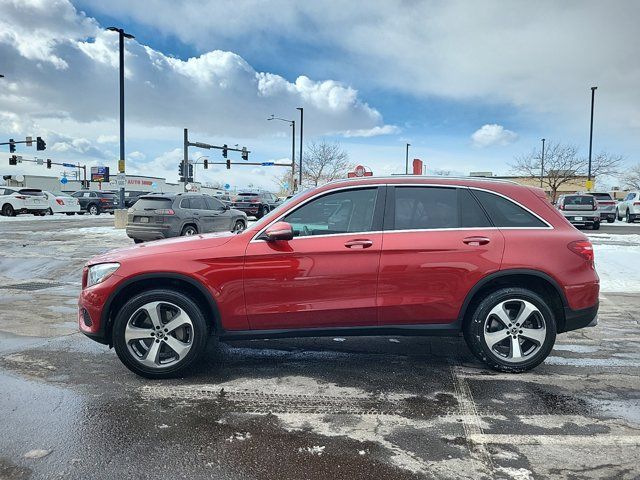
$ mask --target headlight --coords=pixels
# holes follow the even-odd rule
[[[102,282],[110,276],[119,268],[120,264],[118,263],[105,263],[101,264],[94,265],[89,268],[87,282],[87,288],[97,284]]]

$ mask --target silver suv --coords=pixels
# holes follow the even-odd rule
[[[613,198],[608,192],[580,192],[588,195],[592,195],[597,200],[598,210],[600,216],[601,222],[605,220],[609,223],[613,223],[616,218],[616,206],[617,202]]]
[[[627,223],[631,223],[640,217],[640,191],[630,191],[627,195],[622,202],[619,203],[616,210],[617,214],[617,218],[620,220],[624,219]]]
[[[591,227],[595,230],[599,229],[601,220],[600,213],[598,209],[598,203],[594,196],[586,194],[570,194],[560,196],[557,202],[557,207],[566,219],[575,226],[584,227]]]
[[[243,212],[232,209],[219,200],[209,195],[193,193],[179,193],[177,194],[152,194],[140,196],[138,200],[128,211],[128,218],[126,230],[127,235],[136,243],[179,236],[189,236],[203,233],[233,231],[243,231],[247,225],[247,217]]]

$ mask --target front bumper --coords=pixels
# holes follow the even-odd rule
[[[100,343],[106,344],[108,341],[105,334],[103,312],[109,303],[110,297],[115,287],[123,278],[114,273],[103,282],[88,288],[84,288],[81,292],[78,301],[78,323],[80,331],[92,339]]]

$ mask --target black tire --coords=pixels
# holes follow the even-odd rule
[[[556,321],[553,313],[546,300],[538,294],[530,290],[518,287],[500,289],[489,294],[477,304],[471,316],[465,324],[463,330],[465,340],[472,353],[492,369],[503,372],[519,373],[532,369],[544,361],[554,347],[557,330]],[[502,302],[512,300],[523,300],[531,303],[538,309],[543,318],[545,326],[545,340],[531,353],[532,357],[517,363],[507,361],[487,346],[484,335],[484,330],[488,321],[491,310]],[[507,334],[504,339],[512,338]]]
[[[75,215],[75,212],[67,212],[66,214],[67,216],[71,216]]]
[[[52,215],[50,216],[54,215],[54,213],[52,209],[50,208],[49,208],[46,213],[48,215]]]
[[[190,236],[198,234],[198,228],[193,225],[187,225],[182,229],[181,236]]]
[[[86,212],[82,211],[78,212],[78,215],[85,215]]]
[[[113,326],[112,336],[114,347],[119,358],[128,369],[137,374],[144,377],[154,379],[174,378],[183,374],[200,358],[205,350],[209,337],[209,326],[198,304],[189,297],[181,292],[161,289],[145,291],[127,301],[117,314]],[[130,318],[139,308],[148,303],[156,301],[165,301],[176,305],[186,312],[190,318],[193,326],[193,336],[190,350],[183,359],[178,360],[170,366],[162,368],[152,368],[141,364],[130,351],[126,344],[124,333]]]
[[[625,215],[625,219],[626,223],[631,223],[633,222],[633,218],[630,213],[629,209],[628,208]]]
[[[12,217],[16,215],[15,211],[12,205],[10,204],[5,204],[2,208],[1,212],[3,216]]]
[[[607,218],[607,223],[613,223],[615,222],[615,218],[609,218],[611,217]]]
[[[133,239],[134,243],[137,244],[143,243],[143,240],[139,239]]]
[[[595,222],[592,227],[593,230],[599,230],[600,228],[600,222]]]
[[[260,219],[268,213],[269,211],[268,207],[264,205],[261,205],[258,212],[256,216],[257,219]]]
[[[242,231],[246,229],[246,223],[242,220],[237,220],[234,224],[233,230],[231,230],[235,232],[239,231]]]
[[[616,212],[615,214],[618,221],[622,221],[623,219],[623,218],[620,214],[619,210],[616,207]]]
[[[91,215],[96,215],[96,216],[100,214],[100,209],[98,205],[94,204],[90,204],[87,208],[87,212]]]

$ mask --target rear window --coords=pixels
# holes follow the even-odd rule
[[[547,225],[534,215],[518,205],[504,197],[484,191],[474,189],[473,193],[478,199],[496,227],[509,228],[519,228],[546,227]]]
[[[564,200],[564,206],[576,205],[593,206],[595,201],[593,196],[589,195],[575,195],[571,196],[566,196]]]
[[[241,193],[238,193],[237,196],[245,196],[252,197],[259,196],[259,194],[254,192],[245,192]]]
[[[141,197],[134,205],[135,210],[147,210],[164,209],[168,209],[172,207],[173,200],[165,197]]]
[[[30,196],[44,196],[43,192],[41,190],[37,189],[20,189],[19,192],[20,194]]]
[[[598,200],[605,200],[605,201],[609,200],[613,200],[610,194],[606,193],[591,193],[590,195],[594,197]]]

